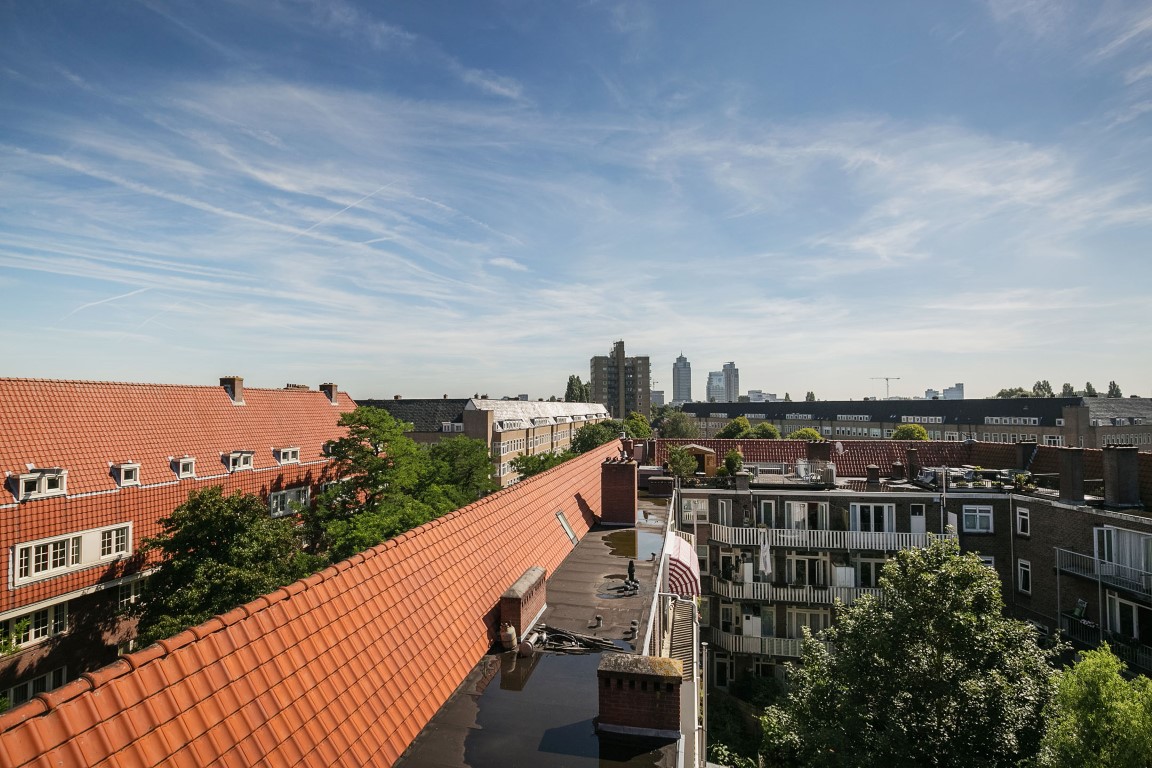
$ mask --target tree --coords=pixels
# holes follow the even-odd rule
[[[793,440],[822,441],[823,438],[818,431],[810,427],[804,427],[796,430],[786,436],[786,439]]]
[[[781,435],[779,430],[774,424],[765,421],[757,425],[752,431],[751,437],[757,439],[780,439]]]
[[[139,639],[146,644],[168,637],[309,574],[318,563],[301,553],[294,523],[290,518],[271,518],[266,501],[250,494],[236,494],[225,497],[219,485],[191,492],[187,500],[159,522],[161,534],[144,542],[144,549],[160,552],[160,564],[145,584],[140,606]]]
[[[792,400],[789,393],[787,391],[785,394],[784,401],[787,402],[792,402]]]
[[[497,481],[492,478],[492,462],[484,441],[458,435],[432,443],[423,448],[424,458],[417,496],[438,510],[442,514],[476,501],[499,487]]]
[[[690,439],[698,437],[698,431],[694,419],[682,411],[674,411],[667,414],[660,426],[661,437],[675,439]]]
[[[1054,393],[1050,384],[1047,380],[1039,380],[1033,386],[1032,391],[1032,395],[1036,397],[1054,397]]]
[[[902,424],[893,431],[892,439],[897,440],[928,440],[929,436],[927,431],[922,425],[914,423]]]
[[[1076,395],[1076,392],[1074,388],[1071,384],[1066,382],[1062,387],[1061,396],[1066,397],[1072,397]]]
[[[638,439],[645,439],[651,437],[652,433],[651,427],[647,419],[640,413],[634,411],[629,413],[623,421],[624,430],[630,437]]]
[[[413,428],[412,424],[397,420],[384,409],[362,406],[341,415],[339,424],[348,429],[345,436],[328,444],[328,452],[332,459],[333,476],[342,479],[321,495],[315,506],[302,512],[306,545],[309,551],[319,554],[327,549],[326,529],[330,521],[349,518],[362,512],[375,510],[387,494],[414,492],[420,484],[426,455],[415,442],[403,433]]]
[[[1082,652],[1080,661],[1058,673],[1057,693],[1049,711],[1048,727],[1043,740],[1038,763],[1043,768],[1061,768],[1065,766],[1081,766],[1085,768],[1147,768],[1152,752],[1152,681],[1142,675],[1128,682],[1122,675],[1126,667],[1105,643],[1099,649]]]
[[[813,391],[808,391],[805,396],[805,402],[816,402],[816,397]]]
[[[1001,389],[994,397],[1003,399],[1008,398],[1030,397],[1033,396],[1033,391],[1020,387]]]
[[[685,448],[677,446],[668,450],[666,463],[669,472],[673,475],[680,478],[690,477],[696,472],[698,467],[696,457]]]
[[[733,448],[726,453],[724,461],[724,466],[728,476],[733,476],[743,470],[743,456],[737,449]]]
[[[750,423],[746,417],[741,415],[734,418],[716,433],[716,438],[721,439],[739,439],[748,437],[752,432]]]
[[[1112,398],[1118,398],[1122,397],[1122,393],[1120,388],[1118,384],[1114,381],[1110,381],[1108,387],[1107,397]]]
[[[351,517],[338,518],[328,522],[325,531],[330,559],[336,561],[344,559],[439,517],[443,512],[411,496],[401,493],[383,495],[375,506]]]
[[[560,464],[577,455],[569,451],[558,453],[545,453],[533,455],[522,454],[512,459],[511,464],[513,470],[517,472],[522,479],[539,474]]]
[[[1084,394],[1085,397],[1098,397],[1098,393],[1093,386],[1090,381],[1085,383]]]
[[[1036,754],[1044,728],[1043,711],[1054,690],[1054,673],[1048,662],[1059,649],[1040,649],[1031,625],[1004,617],[999,578],[972,553],[961,554],[955,540],[937,538],[927,548],[902,550],[884,566],[879,581],[884,597],[867,596],[838,609],[837,622],[823,633],[822,643],[808,635],[803,646],[803,663],[793,671],[791,688],[783,704],[767,709],[764,728],[767,751],[791,764],[818,767],[887,768],[891,766],[931,766],[953,768],[1014,766]]]
[[[569,377],[564,399],[568,402],[589,402],[591,397],[590,392],[590,384],[583,384],[579,376],[574,374]]]
[[[621,430],[619,427],[613,428],[611,420],[603,422],[587,424],[575,431],[570,443],[570,450],[577,454],[585,453],[605,444],[618,439]]]

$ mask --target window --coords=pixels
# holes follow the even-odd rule
[[[114,465],[114,469],[118,484],[121,487],[140,485],[140,465],[136,463],[123,463]]]
[[[127,553],[129,549],[128,543],[129,529],[128,525],[110,529],[101,531],[101,557],[105,558],[119,556]]]
[[[1017,590],[1023,593],[1031,594],[1031,568],[1030,561],[1019,559],[1017,561]]]
[[[786,561],[786,582],[792,586],[828,586],[825,557],[816,555],[811,556],[788,554]]]
[[[894,530],[895,507],[891,504],[851,504],[851,527],[852,531],[875,532],[890,532]]]
[[[759,514],[757,518],[756,523],[760,525],[771,526],[773,522],[774,510],[774,501],[761,501],[759,507]]]
[[[1120,598],[1116,593],[1109,591],[1106,598],[1108,610],[1108,617],[1107,626],[1110,631],[1124,638],[1139,639],[1139,623],[1137,619],[1139,609],[1137,605]]]
[[[19,500],[27,500],[62,495],[66,494],[66,481],[67,471],[59,468],[37,469],[19,476],[18,480]]]
[[[179,479],[195,478],[195,458],[186,456],[181,458],[175,458],[171,460],[171,466]]]
[[[270,494],[269,501],[271,517],[280,517],[291,514],[295,511],[294,504],[305,508],[309,503],[309,486],[288,489]]]
[[[1016,531],[1019,536],[1030,536],[1030,511],[1026,508],[1018,507],[1016,511]]]
[[[963,506],[963,532],[968,533],[993,533],[993,511],[991,506]]]
[[[0,622],[0,632],[6,637],[10,637],[15,645],[20,646],[32,644],[62,633],[68,628],[68,603],[64,602]]]
[[[20,683],[8,689],[4,694],[8,701],[10,706],[14,706],[27,702],[35,695],[53,690],[64,685],[66,681],[66,667],[62,666],[43,674]]]
[[[882,569],[886,561],[885,559],[867,559],[861,558],[857,564],[857,580],[858,586],[863,587],[874,588],[879,586],[878,580]]]
[[[253,451],[234,451],[228,455],[228,460],[227,464],[229,471],[236,471],[249,469],[253,469]]]
[[[682,522],[690,523],[693,522],[708,522],[708,504],[707,499],[699,498],[682,498]]]
[[[977,555],[981,561],[983,565],[991,569],[995,570],[995,560],[994,556],[984,555],[977,553]]]
[[[143,589],[144,579],[140,578],[129,582],[121,583],[118,588],[118,606],[120,610],[125,610],[130,606],[138,602]]]
[[[298,463],[300,459],[300,451],[299,447],[288,447],[284,448],[281,448],[276,451],[277,455],[277,459],[280,464]]]
[[[132,551],[131,523],[123,523],[118,525],[82,531],[65,536],[22,543],[12,547],[14,586],[20,586],[27,583],[60,575],[99,564],[109,559],[130,555]]]

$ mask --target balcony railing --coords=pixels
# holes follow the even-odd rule
[[[1124,642],[1118,639],[1111,637],[1111,633],[1090,622],[1086,622],[1068,615],[1062,615],[1060,619],[1062,632],[1064,636],[1080,645],[1092,648],[1107,640],[1112,651],[1130,666],[1146,672],[1152,670],[1152,647],[1137,643]]]
[[[709,632],[711,644],[729,652],[793,658],[801,658],[802,640],[796,639],[771,637],[749,636],[724,632],[713,626]]]
[[[1064,572],[1098,580],[1112,587],[1122,589],[1140,596],[1152,602],[1152,572],[1146,571],[1117,563],[1106,561],[1087,555],[1062,549],[1057,549],[1057,568]]]
[[[830,550],[854,550],[893,551],[927,546],[932,539],[941,537],[954,538],[954,534],[910,533],[788,529],[776,528],[733,527],[711,524],[709,536],[712,540],[731,545]]]
[[[750,600],[774,603],[789,603],[831,605],[838,601],[848,604],[867,594],[881,597],[882,591],[877,588],[861,588],[830,586],[780,586],[764,582],[746,582],[725,580],[713,575],[708,578],[708,587],[713,594],[734,600]]]

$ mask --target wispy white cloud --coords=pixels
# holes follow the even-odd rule
[[[529,269],[523,264],[513,259],[504,257],[496,257],[488,260],[488,264],[495,267],[506,269],[514,271],[525,272]]]

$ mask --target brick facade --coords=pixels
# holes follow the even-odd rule
[[[599,713],[596,724],[598,730],[642,735],[680,737],[682,666],[679,660],[670,658],[621,654],[606,654],[601,660],[597,671],[599,698]]]

